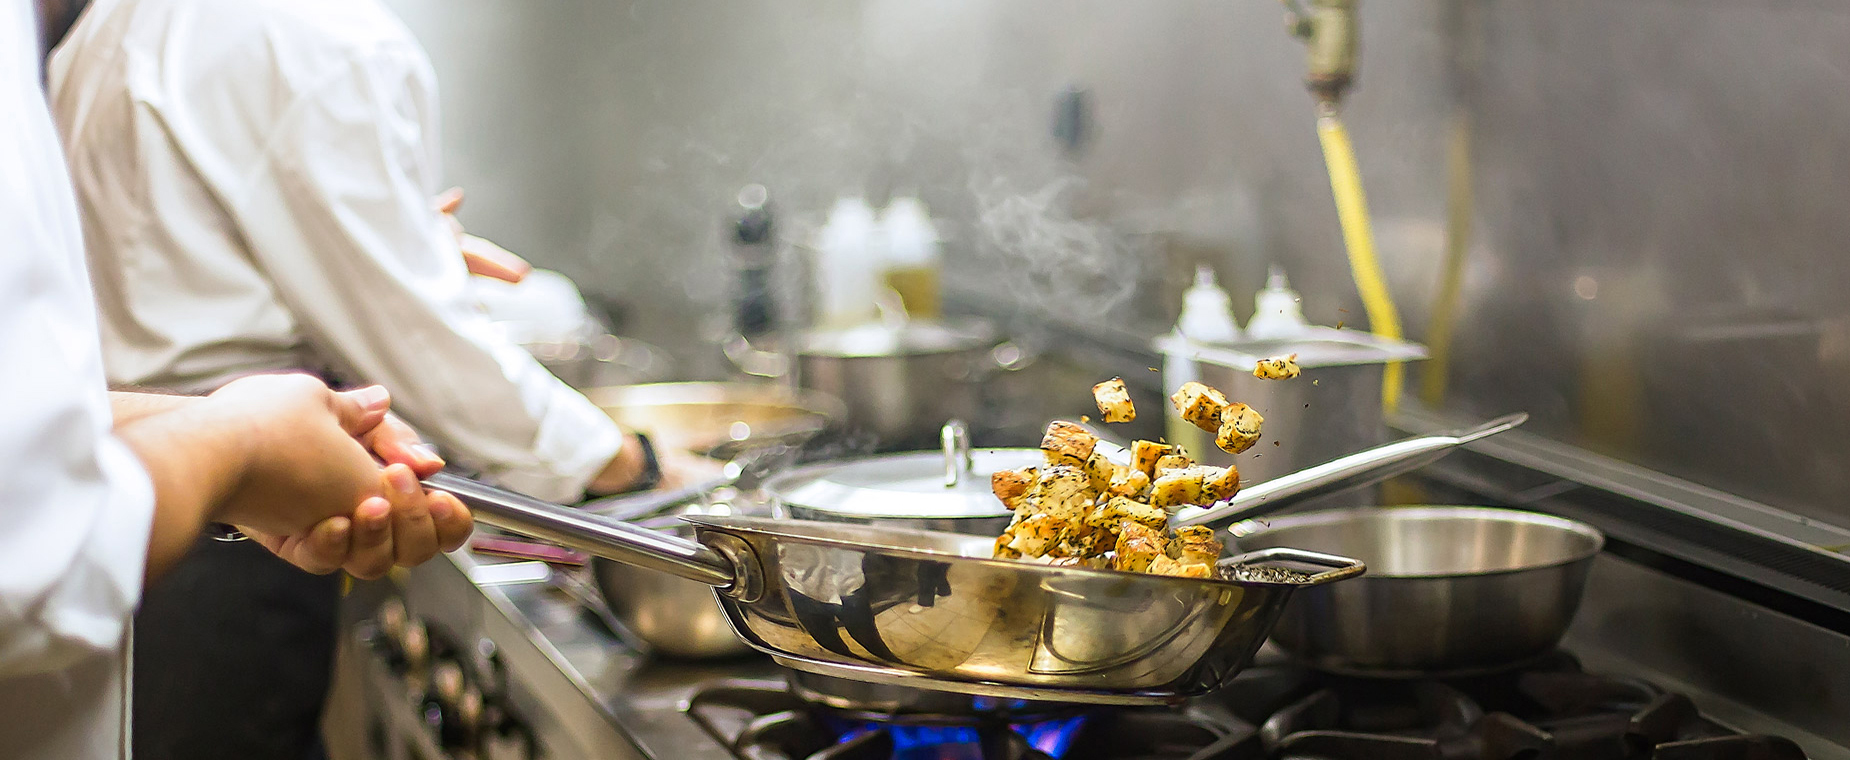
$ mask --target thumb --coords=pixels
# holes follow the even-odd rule
[[[464,197],[463,189],[459,187],[452,187],[439,195],[435,200],[438,210],[445,214],[454,214],[461,204]]]
[[[384,386],[374,385],[350,391],[333,393],[331,404],[342,428],[350,435],[359,436],[373,429],[383,422],[390,405],[390,394]]]

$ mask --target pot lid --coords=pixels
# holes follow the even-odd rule
[[[765,483],[765,490],[775,499],[788,506],[853,517],[921,518],[976,518],[1008,516],[1010,512],[991,491],[990,476],[997,471],[1039,464],[1044,457],[1038,449],[969,449],[959,444],[967,439],[957,422],[946,426],[946,451],[911,452],[807,466],[778,475]]]
[[[869,323],[847,328],[811,331],[803,336],[801,351],[802,355],[851,358],[913,355],[952,352],[987,346],[993,340],[991,330],[981,323],[962,324],[955,326],[929,321],[912,320],[896,323]]]

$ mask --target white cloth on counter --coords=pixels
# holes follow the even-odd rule
[[[6,247],[0,254],[0,560],[0,756],[11,758],[113,758],[126,756],[127,636],[134,607],[139,602],[153,508],[153,488],[137,457],[111,433],[112,424],[74,198],[42,91],[33,3],[15,0],[0,7],[0,237]]]
[[[494,328],[471,298],[458,244],[432,199],[440,187],[436,82],[426,55],[405,27],[376,0],[96,0],[52,57],[49,86],[85,217],[92,273],[98,291],[106,368],[112,382],[207,390],[241,374],[289,368],[324,368],[347,380],[382,383],[394,393],[394,409],[441,448],[445,456],[511,488],[554,500],[575,498],[621,447],[621,432],[610,419]]]

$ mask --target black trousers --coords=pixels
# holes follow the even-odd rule
[[[132,743],[136,760],[310,760],[321,756],[319,724],[332,676],[340,587],[340,575],[314,576],[289,565],[254,542],[227,543],[204,538],[176,567],[145,591],[134,628]]]

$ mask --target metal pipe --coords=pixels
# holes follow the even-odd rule
[[[1354,79],[1357,67],[1359,42],[1357,0],[1310,0],[1308,10],[1297,0],[1281,0],[1286,9],[1287,29],[1306,43],[1308,55],[1306,83],[1319,101],[1332,107],[1337,103]]]

